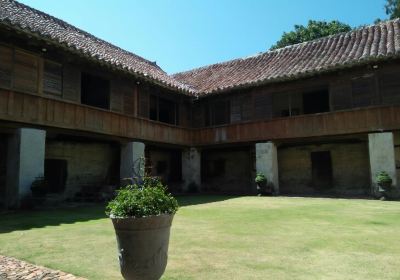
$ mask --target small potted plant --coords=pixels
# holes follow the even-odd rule
[[[116,197],[107,204],[106,211],[107,215],[111,218],[116,234],[118,246],[118,254],[120,265],[121,273],[125,279],[145,280],[160,279],[165,270],[167,263],[170,229],[173,218],[178,208],[178,204],[176,200],[171,194],[167,193],[166,188],[158,178],[148,177],[144,177],[138,183],[126,186],[117,191]]]
[[[256,176],[255,181],[257,185],[257,195],[260,196],[265,193],[267,185],[267,179],[263,173],[257,173]]]
[[[387,195],[390,190],[391,190],[392,186],[392,179],[388,173],[384,171],[382,171],[378,173],[376,177],[376,182],[377,186],[376,191],[379,197],[379,198],[383,200],[387,198]]]

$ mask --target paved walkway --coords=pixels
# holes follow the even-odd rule
[[[60,271],[54,270],[49,269],[44,267],[38,266],[22,261],[18,260],[14,258],[2,256],[0,254],[0,280],[26,280],[24,279],[35,280],[85,280],[87,279],[77,277]]]

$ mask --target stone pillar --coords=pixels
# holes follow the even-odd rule
[[[131,178],[135,178],[133,177],[139,178],[144,175],[145,161],[144,163],[145,151],[145,144],[141,142],[128,142],[130,143],[125,143],[121,145],[120,168],[120,179]]]
[[[201,189],[201,152],[196,148],[192,147],[182,151],[182,171],[183,187],[183,191],[188,191],[188,188],[192,183],[196,185],[199,192]]]
[[[372,133],[368,135],[369,143],[369,153],[370,163],[371,179],[372,187],[376,186],[376,176],[378,172],[383,171],[387,172],[393,180],[393,185],[397,187],[397,180],[395,159],[395,155],[393,138],[393,134],[390,132],[383,133]]]
[[[44,176],[45,147],[46,137],[46,131],[37,129],[25,128],[17,129],[17,133],[9,138],[7,162],[7,198],[9,207],[18,207],[23,199],[31,195],[31,184],[38,176]]]
[[[268,183],[272,183],[276,194],[279,194],[279,184],[278,169],[277,150],[276,145],[272,142],[268,142],[266,143],[256,143],[256,169],[257,173],[262,173],[267,177]]]

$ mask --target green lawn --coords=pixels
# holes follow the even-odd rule
[[[400,203],[387,201],[305,198],[271,197],[190,197],[180,199],[181,207],[173,222],[168,268],[163,279],[289,279],[366,279],[400,279]],[[28,212],[24,213],[0,215],[0,254],[11,256],[92,279],[121,279],[118,268],[115,237],[111,223],[103,214],[103,206]]]

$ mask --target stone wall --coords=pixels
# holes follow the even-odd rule
[[[396,170],[397,178],[397,186],[400,187],[400,131],[394,131],[393,134],[394,145],[395,153]]]
[[[67,161],[67,178],[65,191],[63,195],[65,198],[69,197],[73,197],[75,193],[79,192],[82,186],[102,186],[114,183],[115,175],[119,167],[119,149],[115,146],[107,143],[85,142],[59,141],[47,141],[46,146],[46,159],[59,159]]]
[[[247,194],[254,193],[255,189],[255,185],[253,183],[253,178],[255,174],[254,157],[254,152],[249,148],[247,149],[232,149],[212,150],[202,151],[202,167],[201,165],[202,177],[201,181],[202,183],[201,189],[205,192],[216,192],[238,194]]]
[[[282,148],[278,149],[278,159],[280,187],[281,193],[304,194],[312,194],[317,192],[312,185],[312,173],[311,152],[322,151],[330,151],[332,163],[332,179],[333,187],[329,192],[333,194],[354,195],[362,195],[369,191],[370,187],[370,177],[369,164],[368,145],[367,141],[360,143],[343,143],[315,145],[310,145]]]

